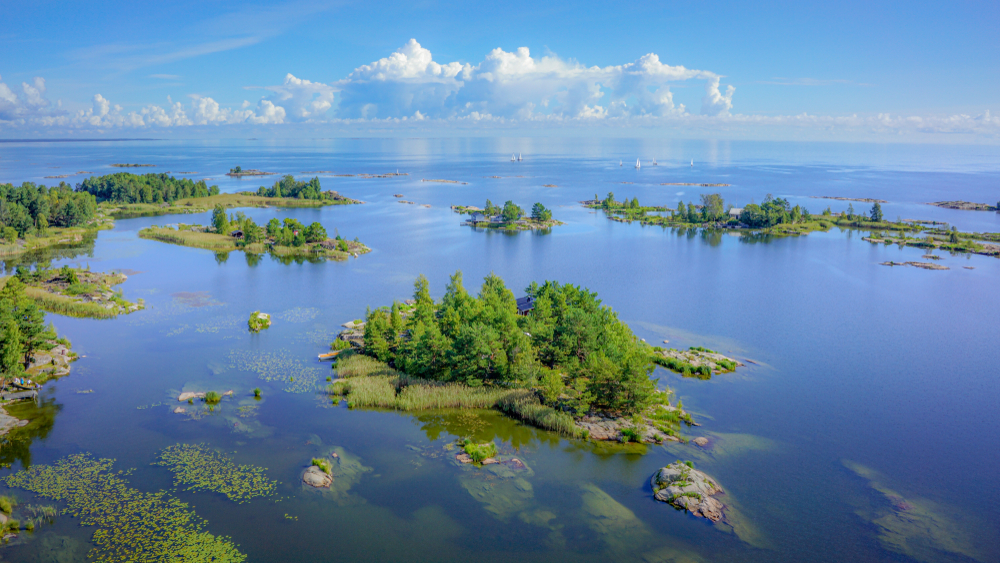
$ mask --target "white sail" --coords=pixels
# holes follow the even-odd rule
[[[518,161],[522,161],[522,158],[521,153],[518,153]]]
[[[639,169],[640,167],[640,162],[638,158],[635,167],[635,168]]]
[[[513,153],[512,155],[511,160],[513,162],[515,161],[515,157]]]
[[[653,167],[654,166],[657,166],[657,161],[656,163],[655,157],[652,162]]]
[[[620,161],[620,166],[624,165],[623,164],[621,160]]]
[[[693,160],[692,158],[690,165],[692,168],[693,166]]]

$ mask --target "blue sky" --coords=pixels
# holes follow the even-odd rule
[[[490,3],[446,2],[238,2],[205,0],[153,3],[138,8],[134,2],[3,2],[0,34],[0,137],[154,132],[158,135],[225,136],[249,127],[281,134],[305,131],[318,134],[374,129],[385,134],[430,130],[485,132],[585,130],[598,135],[602,132],[757,138],[783,137],[861,139],[876,137],[996,143],[1000,136],[999,2],[774,2]]]

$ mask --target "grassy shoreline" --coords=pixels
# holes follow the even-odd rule
[[[306,243],[299,247],[285,246],[262,242],[250,244],[242,244],[231,236],[207,232],[201,226],[180,224],[177,228],[153,226],[139,231],[138,237],[172,244],[221,252],[242,251],[253,254],[268,254],[281,257],[314,257],[342,261],[355,254],[359,255],[369,253],[370,249],[360,242],[346,241],[347,251],[323,246],[323,243]]]

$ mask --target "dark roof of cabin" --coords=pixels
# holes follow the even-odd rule
[[[524,296],[526,297],[517,298],[516,303],[519,313],[523,313],[529,311],[533,309],[533,298],[530,296]]]

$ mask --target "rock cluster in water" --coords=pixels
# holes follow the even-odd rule
[[[311,466],[305,470],[302,478],[303,482],[308,485],[317,488],[327,488],[331,486],[333,482],[333,478],[317,466]]]
[[[651,485],[656,499],[686,510],[697,516],[716,522],[724,518],[723,510],[724,505],[712,496],[723,492],[716,482],[705,474],[684,463],[677,461],[657,471],[651,478]]]

